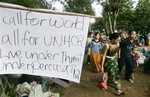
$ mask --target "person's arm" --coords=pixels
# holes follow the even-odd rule
[[[118,58],[121,58],[121,52],[122,42],[122,40],[119,44],[118,56]]]
[[[100,45],[100,52],[101,52],[104,46],[104,43],[101,42]]]
[[[102,61],[101,66],[102,66],[101,71],[104,71],[104,64],[106,56],[108,49],[107,45],[106,44],[103,48],[103,53],[101,63]]]
[[[92,47],[92,43],[94,40],[93,38],[89,43],[89,47]]]
[[[142,46],[142,44],[139,40],[139,39],[136,40],[137,46],[143,47]]]
[[[142,47],[143,46],[141,42],[138,42],[138,46]]]
[[[117,53],[118,53],[118,58],[120,58],[121,50],[121,49],[120,47]]]

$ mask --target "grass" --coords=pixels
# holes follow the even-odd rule
[[[64,95],[64,88],[62,88],[62,87],[55,84],[52,84],[54,85],[50,85],[52,86],[50,87],[52,92],[57,93],[59,93],[60,97]]]

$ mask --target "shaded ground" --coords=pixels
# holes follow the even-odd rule
[[[72,85],[68,88],[65,91],[65,95],[62,97],[116,97],[115,93],[117,92],[112,88],[110,87],[109,86],[107,91],[104,91],[100,90],[100,89],[97,85],[97,83],[91,82],[90,81],[90,74],[92,73],[92,69],[89,65],[85,64],[84,65],[82,70],[82,74],[80,84],[74,83],[72,81]],[[126,95],[122,95],[121,97],[150,97],[150,95],[148,96],[148,93],[150,93],[150,75],[146,74],[142,72],[141,71],[143,67],[144,66],[139,66],[136,71],[135,76],[136,79],[135,79],[134,83],[131,83],[125,80],[124,79],[124,70],[122,71],[121,78],[122,76],[121,80],[123,90],[128,89],[128,94]]]

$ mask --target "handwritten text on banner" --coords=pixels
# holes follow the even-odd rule
[[[79,83],[81,74],[83,58],[84,56],[84,51],[86,40],[88,30],[89,20],[90,20],[88,17],[74,16],[51,14],[33,12],[6,8],[0,8],[0,65],[0,74],[15,74],[22,73],[34,75],[39,75],[43,76],[56,77],[70,80]]]

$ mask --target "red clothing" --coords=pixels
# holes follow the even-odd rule
[[[136,54],[135,53],[136,61],[138,60],[138,55]]]

